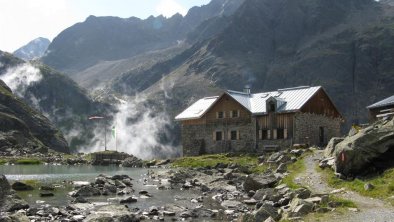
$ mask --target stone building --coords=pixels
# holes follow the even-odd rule
[[[296,144],[325,145],[331,137],[340,136],[340,125],[344,120],[322,87],[308,87],[304,86],[254,94],[250,93],[250,89],[245,89],[244,92],[228,91],[219,96],[202,98],[174,118],[182,124],[182,143],[184,156],[190,156],[214,153],[239,152],[261,152],[286,148]]]
[[[366,108],[369,110],[369,114],[371,122],[373,122],[381,118],[384,118],[388,116],[393,116],[394,114],[394,94],[393,96],[386,98],[371,105]]]

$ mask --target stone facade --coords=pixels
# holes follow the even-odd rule
[[[340,136],[340,128],[342,119],[338,118],[333,118],[322,115],[306,113],[297,113],[294,118],[294,143],[304,144],[315,145],[321,146],[326,145],[331,138]],[[320,135],[322,130],[323,131],[322,139]]]

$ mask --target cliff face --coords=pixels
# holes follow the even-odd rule
[[[0,79],[0,126],[1,124],[0,133],[0,151],[5,152],[10,152],[18,150],[22,150],[27,153],[40,152],[45,152],[49,149],[55,150],[60,152],[69,153],[70,151],[66,142],[61,132],[54,127],[47,118],[35,110],[31,108],[25,103],[14,95],[9,87]]]

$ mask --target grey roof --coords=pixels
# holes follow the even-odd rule
[[[382,100],[367,107],[369,109],[383,107],[391,105],[394,105],[394,94],[393,96],[386,98]]]
[[[271,98],[276,99],[278,106],[278,112],[291,112],[298,111],[318,90],[322,88],[321,86],[312,87],[304,86],[300,87],[281,89],[276,90],[278,91],[267,92],[252,94],[242,92],[234,91],[229,90],[224,93],[230,96],[238,102],[248,110],[254,115],[263,114],[267,113],[266,106],[266,101]],[[220,97],[216,96],[217,97],[207,97],[199,100],[174,118],[177,120],[197,119],[202,117],[209,109]]]

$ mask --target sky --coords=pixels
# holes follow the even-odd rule
[[[34,39],[38,37],[44,37],[51,40],[59,34],[60,32],[76,23],[84,21],[89,15],[102,16],[116,16],[124,18],[128,18],[134,16],[144,19],[152,15],[156,16],[161,15],[169,17],[177,13],[185,15],[191,7],[208,4],[211,0],[0,0],[0,50],[5,51],[12,52]]]

